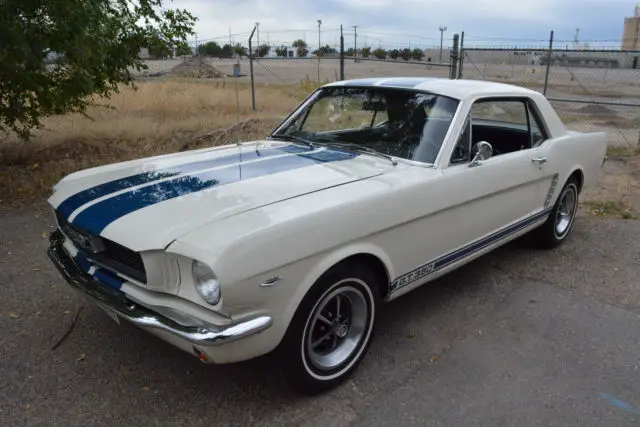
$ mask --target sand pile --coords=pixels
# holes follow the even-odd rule
[[[612,115],[616,115],[616,112],[607,106],[595,104],[588,104],[577,109],[578,112],[586,114],[599,115],[605,115],[603,116]]]
[[[187,58],[181,63],[174,67],[169,74],[175,76],[189,78],[218,78],[225,77],[225,74],[207,62],[202,57],[196,56]]]

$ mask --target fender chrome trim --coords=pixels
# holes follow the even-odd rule
[[[47,253],[52,262],[72,288],[86,296],[96,304],[108,312],[128,321],[144,329],[152,328],[167,332],[194,344],[200,346],[217,346],[241,339],[263,331],[272,325],[272,318],[268,316],[261,316],[235,324],[222,326],[208,325],[207,328],[181,325],[168,318],[131,301],[122,292],[109,288],[98,283],[89,275],[80,270],[62,246],[65,238],[60,231],[56,230],[50,237],[51,244]]]

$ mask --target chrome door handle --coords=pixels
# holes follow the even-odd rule
[[[547,162],[547,158],[543,157],[534,157],[532,160],[532,162],[540,164],[543,164]]]

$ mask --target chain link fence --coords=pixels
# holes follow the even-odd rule
[[[523,47],[462,47],[459,77],[509,83],[539,91],[545,94],[569,129],[583,132],[604,131],[608,133],[610,146],[640,148],[640,51],[626,51],[597,47],[569,48],[569,42],[555,44],[551,37],[546,48],[542,46]]]
[[[466,78],[511,83],[540,91],[549,98],[568,127],[578,131],[607,131],[611,146],[640,148],[640,52],[615,50],[609,45],[576,46],[571,42],[540,40],[510,47],[464,35],[426,41],[416,36],[389,38],[387,34],[370,32],[363,37],[361,28],[345,27],[341,29],[324,29],[317,31],[283,30],[258,33],[257,28],[243,33],[206,40],[192,41],[193,55],[158,59],[146,58],[148,69],[134,74],[136,90],[126,87],[109,99],[99,100],[100,105],[89,109],[90,119],[78,114],[47,117],[43,129],[36,131],[30,145],[21,144],[14,136],[5,135],[0,153],[0,165],[8,168],[5,176],[18,177],[15,182],[5,179],[9,199],[17,199],[48,190],[53,178],[31,179],[34,168],[42,169],[50,177],[57,177],[76,170],[100,164],[239,141],[263,138],[315,88],[331,81],[369,77],[424,76],[443,78]]]
[[[291,32],[286,30],[259,35],[256,30],[242,34],[243,43],[229,38],[228,47],[236,52],[230,59],[208,54],[205,48],[211,41],[201,41],[195,57],[149,61],[150,70],[139,79],[145,84],[172,85],[168,90],[198,92],[194,97],[207,110],[225,113],[212,115],[206,123],[225,128],[250,120],[255,131],[246,127],[237,136],[242,138],[257,136],[273,127],[314,89],[332,81],[371,77],[418,76],[477,79],[509,83],[540,91],[550,100],[569,129],[580,131],[607,131],[612,146],[635,147],[640,146],[640,52],[615,50],[610,45],[582,44],[579,49],[574,42],[546,40],[529,41],[525,46],[488,45],[471,37],[465,42],[465,34],[444,40],[442,44],[384,44],[380,38],[361,36],[347,27],[314,33],[310,31]]]

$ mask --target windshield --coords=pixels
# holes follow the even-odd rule
[[[434,163],[455,114],[459,101],[447,97],[419,91],[379,87],[326,87],[316,92],[304,106],[297,111],[273,133],[271,137],[283,137],[304,139],[308,143],[337,143],[356,144],[361,148],[404,159],[427,163]]]

